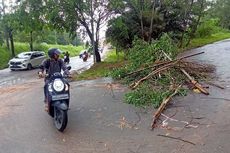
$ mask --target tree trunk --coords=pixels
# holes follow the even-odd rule
[[[190,31],[188,42],[186,44],[187,47],[189,45],[192,38],[194,38],[195,33],[197,30],[198,24],[199,26],[200,20],[201,19],[203,12],[202,14],[204,7],[204,0],[202,0],[201,3],[199,14],[198,18],[195,24],[192,28],[191,33]]]
[[[9,35],[8,28],[5,28],[5,32],[3,33],[5,33],[6,45],[9,52],[10,50],[9,39]]]
[[[4,30],[6,42],[6,44],[8,51],[10,51],[9,38],[9,33],[8,29],[10,29],[6,26],[5,25],[5,30]],[[4,0],[2,0],[2,7],[3,15],[5,16],[6,15],[5,10],[6,7],[4,3]]]
[[[141,36],[144,41],[144,31],[143,18],[143,13],[144,7],[143,9],[144,5],[144,1],[142,0],[140,0],[140,8],[141,6],[140,13],[140,17],[141,31],[141,35],[143,36]]]
[[[15,57],[15,54],[14,43],[12,30],[9,30],[9,35],[11,47],[12,57]]]
[[[30,31],[30,50],[33,51],[33,31]]]
[[[194,0],[191,0],[191,3],[187,9],[185,9],[184,18],[183,17],[183,22],[185,29],[183,31],[181,38],[179,47],[181,47],[179,48],[183,47],[184,36],[187,30],[186,26],[187,28],[187,22],[189,15],[190,11],[191,12],[194,2]],[[188,2],[189,4],[189,1]]]
[[[184,35],[186,30],[184,30],[181,37],[180,42],[179,48],[182,48],[183,47]]]
[[[156,5],[156,1],[154,0],[152,8],[151,20],[150,27],[149,36],[148,40],[150,43],[152,36],[153,22],[155,10]]]
[[[96,40],[95,44],[94,42],[95,48],[94,47],[95,51],[95,55],[96,63],[97,63],[101,62],[101,58],[98,48],[99,43],[98,45],[98,40]]]

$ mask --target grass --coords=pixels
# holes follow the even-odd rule
[[[186,49],[189,49],[203,46],[209,44],[222,40],[229,38],[230,38],[230,33],[218,32],[220,33],[212,34],[211,36],[203,38],[197,38],[193,39],[189,45]]]
[[[34,44],[34,50],[38,50],[45,51],[47,53],[49,48],[58,48],[64,52],[68,51],[70,54],[70,56],[74,56],[78,55],[81,51],[82,50],[84,49],[83,46],[77,46],[77,47],[70,45],[59,45],[53,44],[55,45],[49,44]],[[6,49],[8,48],[4,45],[2,46],[0,46],[0,58],[1,56],[0,65],[0,69],[2,69],[8,67],[8,62],[11,58],[11,52]],[[15,42],[15,54],[17,54],[21,52],[27,51],[31,50],[29,48],[29,44],[27,43],[23,43]]]
[[[75,77],[75,80],[87,80],[94,79],[102,77],[104,77],[108,76],[109,72],[114,68],[120,67],[124,65],[125,63],[124,59],[124,55],[123,53],[119,53],[117,57],[115,50],[112,50],[108,52],[106,56],[106,59],[102,62],[94,64],[89,70],[87,70],[80,74]]]

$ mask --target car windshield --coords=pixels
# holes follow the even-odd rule
[[[17,55],[16,58],[25,59],[26,59],[30,58],[31,54],[32,53],[21,53]]]

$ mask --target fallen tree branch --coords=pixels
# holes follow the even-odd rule
[[[139,84],[145,80],[147,80],[149,77],[154,75],[171,67],[175,65],[179,60],[176,60],[176,61],[165,65],[155,70],[146,76],[142,78],[136,82],[132,83],[130,86],[130,88],[135,89]]]
[[[182,68],[179,69],[188,77],[188,78],[194,86],[204,94],[207,95],[209,95],[209,92],[205,89],[195,80]],[[171,61],[173,60],[163,51],[162,51],[165,56]]]
[[[156,63],[154,65],[144,68],[142,68],[138,70],[131,72],[127,74],[125,75],[127,76],[132,75],[132,74],[140,72],[151,68],[156,68],[154,67],[160,66],[166,64],[172,63],[174,61],[166,61],[162,62]]]
[[[196,144],[190,141],[186,140],[183,139],[179,137],[175,137],[164,135],[159,134],[156,136],[159,136],[173,139],[179,140],[193,145],[197,145]]]
[[[175,90],[174,93],[170,95],[170,96],[163,100],[163,101],[158,109],[153,116],[153,119],[151,127],[152,127],[152,131],[154,129],[156,122],[159,118],[161,114],[165,108],[167,104],[168,104],[172,97],[176,95],[181,87],[183,85],[178,86]]]
[[[225,89],[225,88],[221,86],[208,81],[206,81],[207,84],[217,87],[221,89]]]
[[[183,57],[177,58],[181,60],[182,59],[189,58],[190,57],[199,55],[204,53],[206,52],[201,52],[197,53],[189,55]]]
[[[135,73],[137,73],[147,69],[154,68],[158,66],[165,65],[163,64],[167,64],[180,60],[185,59],[190,57],[199,55],[205,53],[203,52],[199,52],[201,53],[197,53],[182,57],[179,58],[175,60],[167,61],[156,63],[154,63],[154,65],[144,68],[142,68],[138,70],[131,72],[127,74],[126,75],[126,76],[131,75]]]

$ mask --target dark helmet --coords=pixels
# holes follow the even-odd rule
[[[54,58],[54,56],[55,54],[60,55],[61,53],[61,51],[57,48],[52,48],[48,50],[48,55],[50,58]]]

